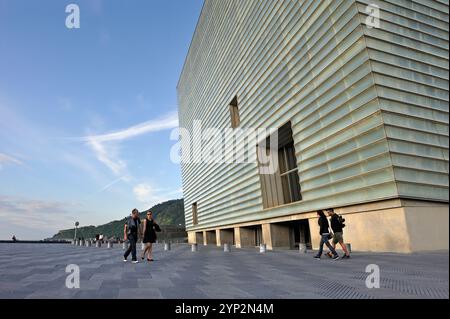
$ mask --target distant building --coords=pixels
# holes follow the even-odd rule
[[[206,0],[191,45],[178,86],[180,126],[196,136],[195,121],[200,120],[202,127],[219,129],[278,128],[278,144],[267,150],[266,156],[280,161],[274,174],[261,174],[262,162],[230,164],[192,161],[199,151],[191,141],[191,159],[182,163],[182,171],[186,224],[190,242],[218,245],[228,242],[243,247],[266,243],[269,249],[293,248],[301,242],[317,248],[319,241],[316,210],[332,207],[346,219],[345,240],[351,243],[354,250],[403,252],[448,249],[449,241],[449,118],[448,66],[449,8],[443,1],[374,0],[306,1]],[[223,150],[219,141],[211,149]],[[250,149],[256,151],[260,138]],[[205,143],[211,143],[211,138],[204,138]],[[237,142],[231,149],[241,146]]]

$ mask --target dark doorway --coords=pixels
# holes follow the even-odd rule
[[[262,230],[262,226],[259,226],[255,227],[255,240],[256,246],[260,246],[263,242]]]
[[[312,249],[311,237],[309,225],[309,221],[307,219],[298,221],[296,226],[293,231],[297,232],[297,234],[295,240],[295,248],[298,248],[300,243],[302,244],[306,244],[306,245],[308,249]]]
[[[311,236],[310,232],[309,223],[307,219],[301,220],[288,222],[280,223],[280,225],[288,226],[290,230],[290,249],[299,249],[299,244],[306,244],[308,249],[312,249]]]

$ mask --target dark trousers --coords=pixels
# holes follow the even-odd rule
[[[330,250],[334,256],[337,256],[337,252],[336,251],[329,242],[328,235],[330,234],[322,234],[319,248],[319,252],[318,252],[317,256],[322,256],[323,252],[323,245],[326,244],[326,245]]]
[[[132,256],[132,260],[134,261],[137,261],[136,245],[137,243],[137,236],[133,235],[129,235],[128,238],[129,242],[129,246],[124,255],[124,258],[127,259],[131,252]]]

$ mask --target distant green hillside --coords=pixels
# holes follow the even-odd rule
[[[150,209],[153,213],[154,217],[163,229],[172,229],[175,227],[169,227],[182,225],[184,227],[185,223],[184,216],[184,208],[183,199],[173,200],[156,205]],[[124,216],[123,220],[115,221],[99,226],[94,226],[80,227],[77,232],[77,237],[94,238],[98,234],[102,234],[108,237],[114,237],[123,238],[123,233],[124,221],[127,216]],[[73,239],[75,230],[76,229],[60,230],[58,234],[54,235],[52,239]],[[141,213],[141,219],[144,219],[147,211]]]

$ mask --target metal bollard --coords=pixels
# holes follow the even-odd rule
[[[80,246],[83,247],[85,246],[85,240],[81,240],[80,242]]]
[[[91,247],[91,243],[92,244],[90,240],[87,240],[85,244],[87,248],[88,247]]]
[[[101,241],[97,240],[99,241],[96,241],[96,247],[99,248],[101,247]]]
[[[71,240],[71,245],[75,245],[76,244],[75,240]]]
[[[191,251],[193,252],[197,252],[198,250],[198,244],[194,243],[196,244],[192,244]]]
[[[164,250],[166,251],[170,251],[171,249],[171,243],[170,242],[166,242],[164,245]]]
[[[227,243],[225,243],[224,246],[224,252],[229,252],[227,253],[231,252],[231,246]]]
[[[261,244],[260,247],[260,253],[266,253],[267,249],[267,248],[266,244]]]
[[[353,252],[352,251],[351,244],[349,243],[347,243],[345,244],[347,248],[349,253]]]
[[[108,241],[107,246],[108,249],[112,249],[113,247],[113,242],[112,241]]]
[[[307,251],[307,247],[306,244],[302,243],[301,243],[299,245],[299,252],[302,253],[306,254],[308,250]]]
[[[76,240],[75,242],[75,246],[79,246],[79,240]]]

